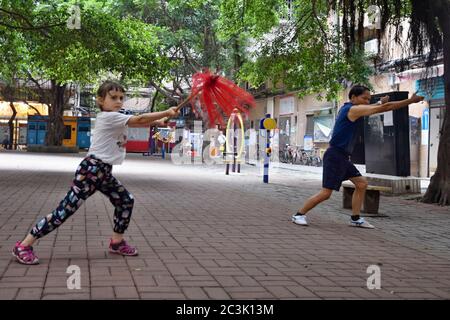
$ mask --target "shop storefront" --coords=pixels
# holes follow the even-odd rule
[[[16,113],[15,118],[13,121],[13,132],[12,143],[15,148],[20,148],[27,144],[27,121],[28,115],[36,115],[38,110],[41,115],[48,115],[48,109],[47,105],[42,104],[38,103],[31,103],[27,104],[22,102],[14,102],[14,106]],[[0,101],[0,140],[1,144],[6,139],[10,140],[10,135],[9,122],[13,112],[10,105],[10,102]],[[32,108],[29,106],[31,104]]]
[[[445,92],[443,76],[426,79],[418,80],[415,82],[417,94],[425,96],[425,99],[428,103],[429,107],[423,111],[422,118],[422,137],[421,142],[422,150],[421,155],[427,158],[425,172],[421,175],[432,176],[437,168],[437,158],[439,142],[440,131],[442,128],[446,110],[444,96]]]

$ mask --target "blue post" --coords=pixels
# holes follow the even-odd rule
[[[232,172],[236,172],[236,167],[237,149],[237,139],[236,134],[237,128],[236,117],[233,119],[235,119],[233,128],[234,132],[233,137],[233,159],[232,168]]]
[[[270,130],[266,130],[266,150],[264,160],[264,170],[263,181],[264,183],[268,183],[269,179],[269,164],[270,156],[268,152],[267,151],[269,150],[270,146]]]
[[[153,143],[155,143],[151,140],[153,140],[152,135],[153,137],[153,127],[150,127],[149,137],[148,146],[149,146],[147,154],[149,156],[153,154]]]
[[[264,168],[263,181],[264,183],[268,183],[269,179],[269,167],[271,151],[270,144],[270,130],[272,130],[276,128],[276,123],[274,119],[270,118],[270,114],[266,114],[265,117],[260,120],[260,130],[265,130],[266,132],[266,149],[264,155]]]
[[[165,159],[165,144],[163,141],[162,146],[162,159]]]

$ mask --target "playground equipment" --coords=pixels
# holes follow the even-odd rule
[[[226,151],[225,155],[226,171],[226,175],[229,175],[229,171],[230,163],[232,163],[232,172],[236,172],[236,167],[239,174],[240,172],[240,164],[242,160],[243,153],[244,147],[244,129],[243,120],[241,114],[236,107],[231,114],[227,124],[226,139]]]

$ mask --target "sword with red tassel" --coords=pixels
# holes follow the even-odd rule
[[[191,103],[194,113],[198,115],[201,113],[206,114],[209,120],[209,126],[214,127],[217,123],[224,127],[224,115],[228,117],[232,114],[234,108],[236,108],[244,114],[248,114],[249,108],[255,106],[255,101],[252,95],[229,80],[216,74],[211,73],[207,68],[193,75],[192,80],[192,90],[190,95],[176,107],[178,111],[188,103]],[[196,105],[197,100],[201,111],[197,110]]]

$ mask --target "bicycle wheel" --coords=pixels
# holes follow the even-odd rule
[[[319,156],[317,159],[317,166],[319,167],[323,166],[323,163],[321,159],[320,158]]]
[[[290,159],[290,163],[293,164],[294,164],[295,160],[295,154],[291,154]]]
[[[307,165],[308,163],[308,159],[307,155],[302,155],[301,160],[301,164],[303,165]]]
[[[285,153],[282,151],[280,151],[279,154],[279,161],[283,163],[287,162],[286,161],[285,157]]]
[[[293,156],[292,164],[298,164],[298,154],[296,153],[294,153]]]

